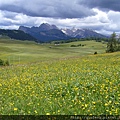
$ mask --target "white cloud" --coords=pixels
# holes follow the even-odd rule
[[[16,8],[10,11],[6,9],[7,10],[0,10],[0,28],[11,29],[18,29],[19,26],[22,25],[30,27],[34,26],[38,26],[43,23],[55,24],[56,25],[60,28],[64,28],[66,27],[73,28],[71,27],[84,28],[89,28],[97,31],[103,34],[110,34],[114,31],[115,32],[120,33],[120,12],[116,12],[111,10],[109,11],[104,11],[96,8],[90,9],[86,8],[85,9],[83,5],[77,5],[77,4],[76,0],[74,1],[62,0],[60,1],[54,0],[51,2],[52,1],[35,0],[35,2],[28,0],[25,1],[23,5],[23,0],[13,0],[7,1],[9,0],[3,0],[5,1],[0,0],[0,7],[1,9],[1,5],[10,5],[20,6],[20,9],[18,6],[18,10],[18,11],[16,11]],[[89,10],[96,14],[91,14],[88,17],[89,14],[87,14],[88,10]],[[23,8],[21,10],[22,4],[23,6]],[[81,12],[82,10],[82,14],[78,14]],[[42,13],[43,15],[44,13],[44,17],[42,17]],[[83,15],[85,17],[80,17]],[[40,15],[41,17],[37,17]],[[20,13],[18,12],[19,11],[21,11]],[[42,5],[39,4],[42,3]],[[55,17],[50,17],[53,16]],[[56,17],[59,16],[61,17]],[[48,9],[47,7],[48,5]],[[29,10],[30,8],[30,12]]]
[[[110,11],[108,13],[108,17],[111,21],[110,20],[110,25],[106,28],[108,29],[112,29],[114,31],[120,32],[120,12]]]
[[[95,8],[93,8],[94,12],[96,12],[98,14],[95,16],[98,21],[102,23],[106,23],[110,22],[108,18],[107,13]]]

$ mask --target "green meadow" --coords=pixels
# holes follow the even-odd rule
[[[102,43],[103,42],[87,41],[81,41],[68,43],[60,44],[57,45],[53,43],[49,44],[51,43],[38,44],[34,42],[26,41],[11,40],[7,39],[0,39],[0,58],[5,60],[7,59],[10,63],[11,64],[21,64],[34,62],[47,61],[51,60],[60,59],[71,57],[77,57],[87,55],[92,55],[96,51],[97,51],[99,55],[99,53],[105,53],[106,48],[106,44]],[[78,45],[80,44],[85,46],[71,47],[71,45]]]
[[[120,52],[112,53],[105,53],[106,48],[106,44],[102,42],[88,41],[82,41],[67,43],[56,45],[52,43],[37,44],[37,43],[25,41],[24,42],[12,40],[0,39],[0,53],[1,59],[8,59],[12,65],[4,67],[0,67],[0,89],[1,93],[0,110],[1,115],[120,115],[120,56]],[[71,47],[71,45],[77,45],[81,44],[85,46]],[[97,50],[98,55],[94,55]]]

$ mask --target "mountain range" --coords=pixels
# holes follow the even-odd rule
[[[74,38],[92,38],[90,37],[99,38],[103,38],[107,37],[94,31],[89,29],[78,29],[72,28],[74,29],[61,29],[64,34],[65,32],[65,34]]]
[[[39,41],[46,42],[54,40],[64,40],[69,39],[72,37],[70,36],[69,36],[64,33],[58,28],[54,25],[50,25],[46,23],[41,24],[39,27],[32,27],[30,28],[22,26],[19,27],[19,30],[24,31],[24,32],[29,34],[35,38]]]
[[[106,36],[98,33],[92,30],[88,29],[74,29],[76,28],[70,29],[59,29],[57,26],[48,24],[49,23],[44,23],[42,24],[38,27],[34,27],[28,28],[30,27],[21,26],[20,25],[19,30],[24,31],[24,32],[29,34],[35,38],[39,41],[48,42],[48,41],[57,40],[66,40],[74,38],[93,38],[91,37],[96,38],[106,38]]]
[[[30,40],[37,42],[49,42],[55,40],[55,41],[60,40],[67,40],[76,38],[80,39],[81,38],[92,38],[90,39],[97,38],[108,38],[108,37],[98,33],[92,30],[88,29],[78,29],[74,28],[70,29],[66,28],[68,29],[60,29],[55,25],[51,25],[47,23],[44,23],[42,24],[38,27],[34,27],[34,26],[30,28],[29,27],[21,26],[20,26],[18,30],[8,30],[0,29],[0,36],[7,36],[11,38],[12,39],[24,40],[28,40],[32,41]]]

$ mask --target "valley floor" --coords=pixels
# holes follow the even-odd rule
[[[74,57],[79,57],[89,55],[93,55],[96,51],[98,54],[105,53],[106,47],[106,43],[104,42],[86,41],[80,41],[68,43],[58,44],[51,43],[38,44],[34,42],[26,41],[11,40],[7,39],[0,39],[0,59],[7,60],[8,60],[11,65],[31,63],[45,61],[51,61],[57,59],[62,59]],[[76,46],[77,47],[72,47],[72,46]],[[79,46],[80,45],[82,46]]]

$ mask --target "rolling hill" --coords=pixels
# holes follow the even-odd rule
[[[9,60],[10,62],[10,64],[21,64],[34,62],[45,61],[51,61],[57,59],[62,59],[71,57],[75,57],[87,55],[93,55],[96,50],[98,54],[103,53],[105,53],[106,47],[106,43],[99,42],[93,41],[80,41],[68,43],[59,44],[49,43],[45,43],[39,44],[33,41],[24,41],[16,40],[4,39],[0,38],[0,58],[4,60]],[[78,47],[70,47],[73,45],[77,46]],[[81,44],[81,46],[79,46],[77,45]]]
[[[12,39],[21,40],[26,40],[38,42],[36,41],[38,40],[29,34],[19,30],[10,30],[0,29],[0,36],[2,37],[3,36],[7,36]]]

